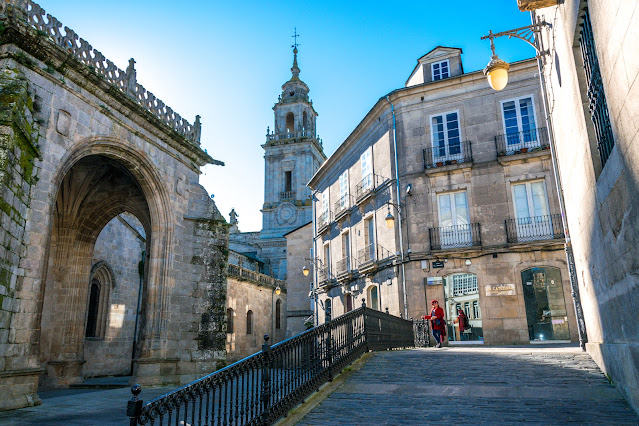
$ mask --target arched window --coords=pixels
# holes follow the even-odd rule
[[[305,110],[303,113],[303,127],[305,131],[308,131],[308,118],[307,113]]]
[[[85,336],[94,338],[97,337],[96,332],[98,317],[99,306],[100,298],[100,283],[97,279],[93,279],[90,288],[90,294],[88,310],[88,315]]]
[[[294,114],[291,112],[286,115],[286,129],[287,133],[291,133],[295,131],[294,122]]]
[[[89,284],[89,297],[87,309],[87,319],[85,333],[85,337],[90,338],[104,338],[105,336],[109,306],[110,291],[115,285],[114,274],[106,261],[100,261],[92,266]]]
[[[228,308],[226,311],[227,323],[227,328],[226,332],[231,335],[234,331],[233,329],[234,327],[234,319],[233,317],[234,313],[232,308]]]
[[[278,299],[276,303],[275,314],[276,315],[275,320],[275,328],[277,329],[281,329],[281,300]]]
[[[247,313],[246,330],[246,334],[249,335],[253,333],[253,313],[250,309]]]
[[[378,287],[376,286],[371,286],[368,290],[368,307],[375,310],[379,310],[379,304]]]

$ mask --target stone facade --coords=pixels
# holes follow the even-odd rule
[[[591,1],[565,0],[556,6],[534,11],[534,16],[553,24],[541,30],[541,41],[550,54],[544,57],[543,65],[549,111],[554,127],[554,139],[565,201],[586,325],[588,352],[635,409],[639,412],[639,326],[637,322],[639,298],[637,242],[639,238],[638,184],[639,162],[639,3],[632,1]]]
[[[72,31],[62,25],[31,0],[11,0],[0,7],[1,34],[0,61],[2,121],[0,126],[2,177],[0,276],[0,395],[0,410],[38,403],[36,387],[63,387],[94,375],[123,373],[130,370],[131,356],[114,356],[128,348],[133,351],[131,322],[137,306],[136,265],[140,259],[139,247],[129,234],[125,246],[113,247],[99,236],[112,220],[126,213],[136,218],[145,253],[138,337],[133,356],[133,381],[145,385],[186,383],[225,364],[225,339],[226,261],[228,254],[228,225],[198,181],[200,167],[208,163],[221,164],[199,148],[199,118],[191,125],[136,82],[133,60],[123,72]],[[124,327],[121,341],[99,343],[86,337],[90,314],[93,334],[110,337],[116,320]],[[129,248],[133,253],[129,265],[112,261]],[[105,353],[112,362],[103,364],[99,358]],[[106,294],[109,284],[111,300],[95,296]],[[100,260],[116,264],[109,269]]]
[[[470,340],[492,344],[516,344],[550,340],[576,341],[578,336],[563,245],[563,231],[540,99],[541,93],[534,59],[511,64],[511,82],[503,92],[492,92],[481,72],[462,73],[461,49],[437,47],[421,58],[404,87],[381,98],[309,183],[317,199],[313,249],[319,259],[314,272],[319,306],[317,314],[318,324],[360,305],[365,298],[367,306],[403,317],[418,318],[430,311],[430,299],[439,299],[449,322],[449,341]],[[456,324],[459,308],[470,318],[471,329],[462,334]],[[392,230],[386,225],[390,215],[393,219]]]
[[[228,280],[227,307],[227,330],[226,345],[228,362],[234,362],[260,351],[266,335],[270,336],[269,342],[273,344],[284,340],[286,331],[286,289],[283,282],[264,275],[258,278],[238,274],[230,273]],[[271,285],[260,282],[260,278],[272,281]],[[280,294],[276,294],[276,285],[281,289]]]
[[[291,337],[304,331],[308,328],[307,323],[314,311],[311,305],[315,303],[315,299],[309,299],[309,293],[313,288],[312,284],[313,276],[304,276],[302,268],[310,266],[310,262],[313,237],[312,229],[313,231],[312,222],[295,229],[284,235],[287,242],[287,308],[287,324],[286,337]]]

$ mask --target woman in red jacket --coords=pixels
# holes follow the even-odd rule
[[[431,321],[431,326],[433,335],[437,343],[436,347],[441,349],[442,345],[443,336],[445,336],[445,330],[444,311],[439,305],[437,300],[433,299],[431,302],[432,308],[429,318]]]

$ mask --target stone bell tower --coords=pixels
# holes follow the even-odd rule
[[[263,227],[260,238],[263,258],[269,259],[273,273],[276,278],[284,279],[286,272],[286,240],[282,235],[311,221],[312,214],[311,191],[306,185],[318,168],[326,159],[321,142],[316,133],[316,120],[318,115],[309,99],[309,88],[299,77],[300,70],[297,61],[298,46],[294,43],[294,55],[291,78],[282,87],[282,92],[273,108],[274,112],[274,129],[267,128],[266,143],[262,146],[265,151],[265,179],[263,212]]]

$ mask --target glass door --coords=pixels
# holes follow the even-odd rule
[[[462,192],[441,194],[438,197],[439,211],[440,233],[441,244],[442,248],[459,247],[464,247],[472,244],[472,236],[469,217],[469,212],[466,191]]]
[[[529,335],[531,342],[538,342],[550,340],[570,340],[570,335],[566,308],[560,270],[552,267],[542,267],[525,270],[521,272]]]
[[[477,276],[473,274],[465,273],[458,273],[444,277],[445,306],[443,306],[447,323],[448,329],[447,329],[449,342],[468,342],[483,343],[483,327],[480,306]]]

